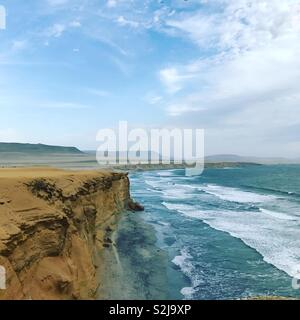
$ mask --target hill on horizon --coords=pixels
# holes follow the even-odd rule
[[[84,152],[80,151],[77,147],[56,146],[41,144],[19,143],[12,143],[0,142],[0,153],[15,153],[36,154],[42,154],[40,153],[47,154],[84,154]]]

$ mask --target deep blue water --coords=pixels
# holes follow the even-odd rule
[[[254,166],[235,169],[208,169],[199,177],[186,177],[184,170],[138,172],[131,175],[133,197],[146,207],[144,219],[155,227],[157,236],[157,245],[167,251],[169,256],[168,277],[170,299],[180,297],[190,299],[232,299],[263,295],[299,297],[300,291],[292,288],[292,277],[300,275],[300,165],[279,165],[277,166]]]

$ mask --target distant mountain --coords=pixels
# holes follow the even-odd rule
[[[137,157],[142,161],[148,162],[148,159],[161,159],[161,155],[155,152],[151,151],[141,151],[137,152],[129,151],[117,151],[115,152],[110,152],[110,154],[107,154],[108,159],[112,157],[120,160],[133,159],[136,157]],[[97,151],[89,150],[84,150],[85,153],[90,154],[97,154]],[[103,161],[107,161],[107,159],[103,157]]]
[[[218,155],[213,155],[205,157],[206,162],[241,162],[245,161],[245,157],[240,156],[236,155],[228,154],[222,154]]]
[[[247,156],[243,156],[232,154],[218,154],[216,155],[210,155],[205,157],[205,163],[210,164],[214,163],[217,164],[232,163],[236,163],[243,164],[241,163],[254,164],[300,164],[300,158],[293,158],[295,159],[280,157],[263,157]],[[162,159],[161,155],[154,152],[148,151],[141,151],[139,158],[146,162],[148,158],[157,158]],[[117,158],[121,159],[125,159],[129,156],[129,159],[133,159],[136,152],[132,152],[126,153],[128,152],[117,151],[116,154]],[[96,151],[91,150],[87,151],[85,149],[85,154],[95,155]],[[113,152],[111,156],[116,157]]]
[[[52,146],[48,145],[40,144],[35,144],[13,143],[4,143],[0,142],[0,153],[9,153],[42,154],[82,154],[84,153],[75,147]]]
[[[292,159],[277,157],[256,157],[248,156],[250,157],[230,154],[223,154],[218,155],[213,155],[205,157],[205,161],[208,163],[219,162],[237,162],[241,163],[245,162],[249,163],[270,164],[298,164],[300,163],[300,159]]]

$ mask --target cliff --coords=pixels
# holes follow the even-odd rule
[[[93,299],[99,284],[96,273],[98,257],[98,253],[105,247],[112,244],[106,233],[112,231],[122,210],[133,207],[129,192],[129,180],[126,173],[98,172],[81,172],[65,171],[54,169],[0,169],[0,265],[6,269],[6,290],[0,290],[0,299]]]
[[[62,154],[77,155],[84,154],[84,153],[75,147],[52,146],[48,145],[40,144],[10,143],[6,143],[0,142],[0,153],[22,153],[30,155],[41,154],[59,154],[64,155]]]

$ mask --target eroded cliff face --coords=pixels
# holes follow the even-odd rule
[[[6,290],[0,290],[0,299],[94,299],[98,284],[96,277],[96,255],[103,247],[111,245],[107,236],[107,232],[111,232],[116,224],[119,213],[132,205],[129,192],[129,182],[127,174],[103,172],[71,172],[58,170],[32,169],[6,169],[0,173],[0,264],[6,268]]]

